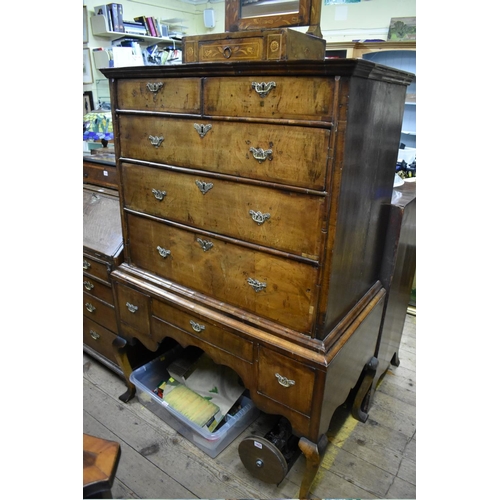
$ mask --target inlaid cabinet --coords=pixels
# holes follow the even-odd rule
[[[386,291],[379,279],[386,228],[382,209],[390,202],[407,84],[413,75],[360,60],[310,61],[188,64],[179,66],[103,69],[110,80],[124,242],[124,260],[111,274],[116,307],[118,335],[113,344],[124,373],[131,374],[128,348],[136,342],[155,352],[166,338],[185,347],[193,345],[202,348],[214,361],[236,370],[256,406],[266,412],[288,418],[307,461],[300,496],[307,495],[326,443],[325,435],[333,413],[360,384],[375,354]],[[121,400],[128,401],[135,393],[131,382]]]

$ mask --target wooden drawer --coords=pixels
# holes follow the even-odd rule
[[[91,277],[84,274],[83,277],[83,287],[84,291],[90,295],[94,296],[111,305],[113,305],[113,295],[111,287],[104,284],[96,280]]]
[[[130,326],[136,332],[146,336],[150,336],[150,296],[120,284],[116,284],[115,288],[117,299],[116,307],[117,307],[121,324]],[[130,332],[129,328],[126,332]]]
[[[231,353],[226,350],[221,349],[206,341],[197,336],[191,335],[169,323],[152,316],[151,324],[153,336],[159,341],[167,337],[176,340],[182,347],[193,346],[200,347],[215,363],[225,365],[236,371],[248,387],[252,385],[254,378],[254,365]]]
[[[102,325],[113,332],[117,332],[117,327],[114,307],[86,293],[83,293],[83,311],[85,316]]]
[[[273,61],[281,60],[285,61],[302,60],[324,60],[326,41],[320,38],[309,36],[292,29],[283,28],[271,29],[269,25],[264,29],[257,29],[252,25],[249,31],[242,31],[234,24],[228,31],[226,22],[226,32],[220,33],[183,37],[183,63],[201,62],[201,63],[251,61]]]
[[[83,319],[83,343],[87,345],[108,359],[115,364],[117,364],[112,343],[116,337],[116,335],[99,324],[84,316]]]
[[[199,114],[201,111],[200,103],[201,91],[201,78],[165,78],[163,79],[153,78],[151,79],[140,79],[118,80],[117,85],[118,89],[117,98],[117,108],[127,110],[142,110],[180,113]]]
[[[313,77],[307,79],[295,77],[235,77],[233,78],[207,78],[204,87],[204,111],[207,116],[227,116],[260,118],[314,120],[332,122],[334,95],[334,83],[333,79]],[[269,93],[265,94],[265,89],[269,89]]]
[[[195,313],[186,313],[170,305],[159,301],[153,300],[152,305],[152,314],[166,322],[171,324],[189,333],[189,334],[202,339],[207,342],[248,362],[253,362],[253,343],[234,334],[218,325]],[[160,337],[157,341],[162,341]]]
[[[318,260],[321,241],[321,230],[325,200],[325,197],[284,191],[256,185],[251,185],[220,179],[213,179],[154,168],[122,163],[122,173],[124,188],[124,205],[132,210],[146,213],[257,244]],[[202,189],[208,184],[212,187],[206,192]]]
[[[92,259],[85,255],[83,255],[83,271],[87,274],[91,275],[104,281],[109,282],[108,265],[104,263],[96,261],[97,260]]]
[[[186,119],[173,119],[157,117],[120,115],[121,157],[150,161],[182,167],[201,169],[226,174],[319,190],[324,190],[330,132],[328,129],[294,126],[274,125],[270,126],[256,123],[238,123],[234,122]],[[212,125],[212,127],[202,138],[194,125]],[[162,139],[158,146],[154,146],[150,137]]]
[[[83,162],[83,182],[106,187],[118,189],[117,170],[115,166],[107,166]]]
[[[151,272],[157,275],[215,298],[280,323],[295,330],[309,334],[315,313],[315,298],[318,269],[314,266],[220,240],[143,217],[126,214],[130,240],[129,248],[130,264]],[[208,251],[203,250],[198,239],[213,242],[213,247]],[[257,286],[258,282],[267,284],[264,289],[257,291],[251,286],[250,282]]]
[[[286,406],[302,413],[306,415],[310,415],[315,381],[315,370],[309,367],[280,354],[260,346],[258,357],[258,392]]]

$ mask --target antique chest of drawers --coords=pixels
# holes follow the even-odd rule
[[[386,291],[379,280],[385,232],[383,207],[390,202],[406,91],[413,75],[359,60],[330,61],[192,64],[169,67],[114,68],[102,71],[110,79],[124,241],[124,262],[111,273],[116,302],[119,341],[114,344],[124,373],[131,373],[126,347],[138,341],[153,352],[167,337],[183,346],[197,345],[215,360],[236,370],[259,409],[288,418],[299,441],[307,462],[300,494],[304,498],[315,475],[332,415],[358,384],[375,354]],[[135,387],[129,383],[123,401],[133,396]]]
[[[112,344],[117,334],[117,327],[113,293],[111,286],[110,275],[111,271],[123,261],[123,246],[119,203],[117,191],[88,184],[83,186],[83,337],[84,351],[95,357],[115,371],[121,371],[116,361]]]

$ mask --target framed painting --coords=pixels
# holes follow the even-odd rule
[[[89,84],[93,83],[93,77],[91,63],[90,54],[90,50],[89,48],[85,48],[84,50],[83,48],[83,84]]]
[[[83,44],[88,43],[88,22],[87,7],[85,6],[83,6]]]
[[[401,17],[397,18],[391,18],[388,35],[387,41],[416,41],[416,17]]]
[[[92,91],[84,91],[83,94],[83,115],[85,115],[91,111],[92,111],[96,108],[94,108],[93,95]]]

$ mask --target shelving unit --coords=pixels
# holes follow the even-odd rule
[[[184,25],[184,19],[180,18],[171,18],[169,19],[161,19],[160,22],[162,24],[168,26],[168,31],[171,36],[174,34],[177,36],[181,36],[185,35],[188,27]]]
[[[137,40],[141,43],[143,42],[149,44],[163,42],[170,42],[175,45],[176,41],[167,37],[155,37],[144,35],[140,35],[133,33],[109,31],[106,26],[105,16],[99,15],[95,15],[90,18],[92,31],[93,35],[106,38],[112,40],[116,40],[120,38],[133,38]]]

